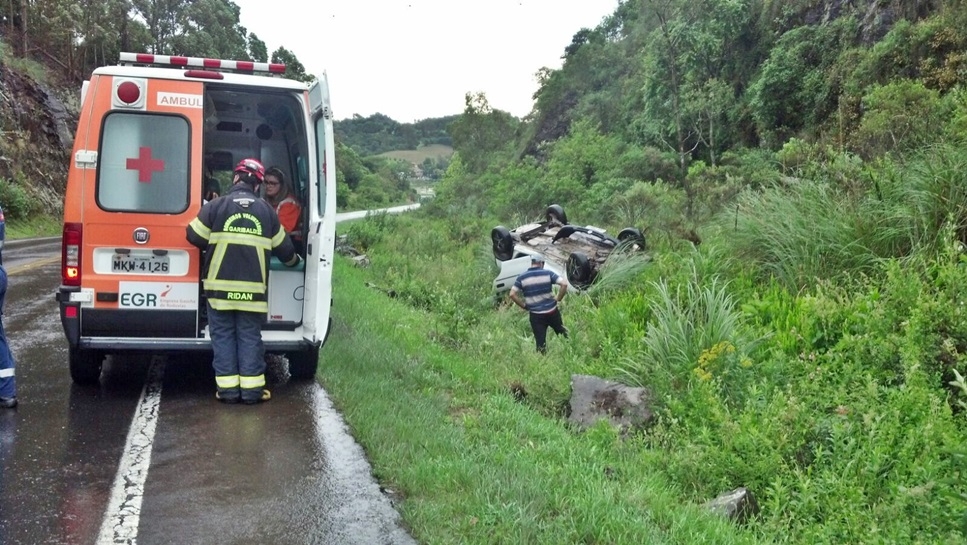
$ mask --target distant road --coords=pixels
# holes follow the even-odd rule
[[[336,219],[337,223],[343,221],[363,218],[372,213],[379,213],[384,212],[392,214],[413,210],[420,207],[420,203],[414,203],[416,204],[405,205],[381,209],[359,211],[351,212],[337,213]]]
[[[371,210],[337,213],[336,218],[337,223],[343,221],[364,218],[367,214],[384,212],[394,214],[416,209],[420,207],[419,202],[414,204]],[[24,239],[7,239],[5,248],[10,249],[18,247],[27,246],[59,241],[62,237],[57,236],[53,237],[44,237]]]

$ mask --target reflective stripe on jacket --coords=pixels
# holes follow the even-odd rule
[[[212,308],[219,310],[237,310],[264,313],[268,312],[267,289],[268,264],[272,253],[283,262],[289,262],[296,256],[294,247],[282,228],[274,208],[260,198],[245,183],[235,183],[227,194],[205,204],[188,226],[186,235],[189,242],[205,251],[204,264],[207,274],[204,280],[205,294]]]

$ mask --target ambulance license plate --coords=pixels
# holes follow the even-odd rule
[[[169,271],[169,257],[166,255],[132,255],[114,254],[112,262],[112,272],[119,273],[144,274],[167,274]]]

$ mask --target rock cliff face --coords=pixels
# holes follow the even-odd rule
[[[74,96],[38,82],[13,66],[8,59],[0,58],[0,198],[10,200],[14,194],[27,200],[22,204],[0,203],[10,215],[41,212],[60,214],[73,136],[77,119],[77,103],[79,99],[79,86]]]
[[[799,15],[788,20],[794,26],[823,24],[844,16],[855,15],[860,22],[860,33],[859,40],[866,45],[870,45],[881,39],[900,20],[916,21],[925,18],[939,9],[940,0],[825,0],[818,2],[805,2]]]

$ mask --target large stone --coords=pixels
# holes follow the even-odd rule
[[[740,523],[744,522],[759,512],[759,508],[757,503],[750,491],[744,487],[741,487],[724,494],[706,503],[705,506],[713,512]]]
[[[604,418],[624,432],[647,426],[655,417],[650,407],[651,395],[647,388],[633,387],[587,375],[571,375],[571,393],[569,421],[580,429],[585,430]]]

